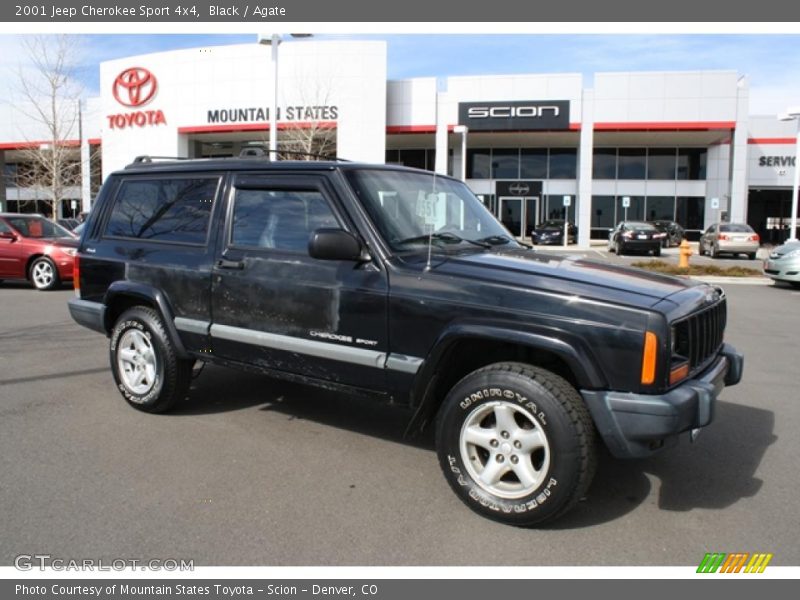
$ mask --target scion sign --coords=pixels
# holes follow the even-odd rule
[[[569,129],[569,101],[563,100],[556,101],[523,101],[503,102],[459,103],[459,124],[468,126],[470,131],[477,130],[489,131],[502,130],[560,130]]]

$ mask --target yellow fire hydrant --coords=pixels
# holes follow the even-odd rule
[[[693,254],[692,250],[688,241],[684,238],[681,243],[679,247],[679,268],[689,268],[689,257]]]

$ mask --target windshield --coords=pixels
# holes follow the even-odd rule
[[[22,236],[30,238],[54,238],[73,237],[69,231],[57,224],[42,217],[10,217],[6,219]]]
[[[547,228],[564,228],[564,220],[547,220],[539,225],[538,228],[542,229]]]
[[[624,225],[626,229],[646,230],[645,231],[655,230],[655,227],[649,223],[641,222],[628,222]]]
[[[396,251],[406,250],[416,245],[427,245],[429,239],[437,246],[457,244],[464,242],[481,245],[516,244],[511,235],[495,218],[463,183],[431,174],[374,169],[348,171],[347,175],[354,190],[382,235],[392,249]]]

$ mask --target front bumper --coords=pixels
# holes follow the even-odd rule
[[[665,446],[667,441],[674,441],[680,433],[707,426],[712,421],[717,398],[724,387],[737,384],[741,379],[743,367],[743,356],[728,344],[724,344],[716,361],[700,375],[661,395],[650,395],[611,391],[580,391],[601,435],[612,455],[622,458],[632,458],[649,456]]]
[[[775,280],[800,282],[800,261],[791,259],[787,260],[781,260],[769,259],[764,262],[764,275]]]

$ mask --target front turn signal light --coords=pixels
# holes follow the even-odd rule
[[[655,333],[648,331],[645,334],[642,362],[641,377],[641,383],[645,385],[650,385],[655,382],[655,378],[658,340]]]

